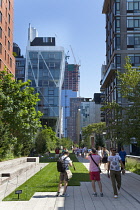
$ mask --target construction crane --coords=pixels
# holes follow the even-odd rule
[[[79,64],[77,62],[72,48],[70,44],[70,48],[74,59],[74,64],[77,66],[78,70],[78,88],[79,98],[80,96],[80,71],[79,67],[80,65],[80,61]]]

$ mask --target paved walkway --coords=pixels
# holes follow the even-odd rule
[[[124,210],[140,210],[140,176],[132,173],[128,172],[124,175],[122,175],[122,184],[121,193],[117,199],[113,199],[113,192],[110,179],[108,178],[106,172],[105,174],[104,169],[101,177],[103,187],[104,197],[99,196],[95,197],[92,196],[93,191],[90,182],[82,182],[80,186],[69,186],[67,191],[71,196],[66,198],[60,197],[56,197],[56,192],[36,192],[32,198],[28,201],[0,201],[0,210],[57,210],[90,210],[88,209],[97,210],[119,210],[117,209]],[[90,163],[86,160],[80,157],[79,160],[81,162],[88,168]],[[103,165],[102,168],[103,170]]]

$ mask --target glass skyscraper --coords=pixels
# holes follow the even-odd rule
[[[56,46],[55,41],[55,37],[38,37],[37,30],[29,25],[28,45],[26,52],[26,61],[25,80],[31,80],[31,86],[35,88],[35,91],[39,93],[39,100],[37,109],[43,113],[42,120],[41,118],[42,123],[53,128],[56,132],[58,136],[61,136],[60,127],[61,129],[61,90],[63,82],[64,75],[65,63],[64,48],[62,47]]]

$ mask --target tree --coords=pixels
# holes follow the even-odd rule
[[[56,134],[52,129],[51,127],[46,127],[40,131],[37,135],[35,141],[35,149],[38,154],[43,154],[48,151],[52,150],[56,148],[56,144],[57,140]]]
[[[126,58],[125,72],[122,72],[124,73],[118,71],[117,74],[118,82],[119,80],[118,90],[121,94],[122,98],[126,99],[126,103],[125,105],[121,104],[117,104],[115,101],[111,103],[108,103],[103,109],[111,115],[113,116],[112,118],[108,119],[109,122],[107,126],[108,131],[112,131],[111,132],[107,132],[112,134],[112,138],[117,142],[120,144],[130,144],[132,138],[135,138],[138,144],[140,144],[139,135],[140,137],[140,73],[139,68],[133,68],[130,62],[130,58]]]
[[[106,127],[104,122],[99,122],[101,123],[94,123],[87,126],[82,129],[82,136],[84,141],[84,145],[88,147],[92,146],[90,144],[90,136],[93,134],[95,134],[96,138],[99,139],[103,133],[103,130],[104,132]]]
[[[1,103],[0,110],[0,122],[2,126],[0,130],[1,139],[0,139],[2,151],[8,152],[9,148],[13,149],[14,155],[18,156],[21,155],[28,155],[32,146],[33,141],[35,135],[37,131],[41,126],[40,118],[43,114],[39,111],[36,111],[36,105],[39,100],[37,92],[35,95],[33,88],[29,87],[30,83],[30,81],[24,82],[18,81],[18,82],[13,79],[13,75],[6,72],[6,70],[0,72],[0,99]],[[2,155],[5,153],[3,152],[0,154]]]

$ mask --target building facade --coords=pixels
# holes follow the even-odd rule
[[[120,72],[124,72],[124,66],[126,62],[126,57],[128,56],[130,57],[130,61],[134,67],[140,66],[140,0],[104,0],[103,8],[102,13],[105,14],[106,20],[106,65],[103,65],[101,71],[101,81],[102,103],[105,104],[108,102],[112,102],[114,101],[123,106],[127,106],[127,101],[122,97],[118,90],[118,83],[116,75],[116,70],[119,70]],[[110,120],[113,116],[113,113],[107,111],[104,116],[107,124],[108,124]]]
[[[62,99],[63,117],[63,136],[67,138],[68,137],[67,130],[68,124],[67,119],[70,115],[70,98],[76,98],[79,88],[79,81],[80,77],[79,72],[79,65],[72,64],[68,64],[68,62],[66,61],[64,77],[64,80],[62,88]]]
[[[75,143],[79,144],[80,137],[81,125],[80,121],[81,111],[81,102],[85,101],[83,97],[78,97],[76,98],[70,98],[70,115],[67,119],[67,132],[68,138],[69,138]]]
[[[82,128],[88,126],[90,124],[97,123],[101,122],[101,105],[100,103],[96,103],[95,101],[88,98],[85,98],[83,103],[82,101],[81,104],[81,129],[82,131]]]
[[[59,137],[61,137],[61,119],[62,115],[61,102],[61,92],[63,81],[64,75],[65,63],[64,48],[62,47],[56,46],[55,41],[55,37],[38,37],[38,33],[36,29],[30,26],[29,27],[29,35],[28,44],[26,52],[26,63],[25,76],[25,80],[30,79],[31,81],[31,86],[35,88],[36,92],[38,92],[40,100],[38,103],[37,109],[43,113],[42,120],[41,118],[42,123],[53,128]]]
[[[15,59],[13,55],[13,26],[14,4],[14,0],[0,0],[0,70],[4,70],[4,67],[6,67],[8,71],[8,72],[13,74],[13,78],[15,75]]]
[[[23,83],[25,80],[25,66],[26,60],[22,54],[21,56],[21,51],[19,47],[16,43],[13,43],[13,51],[15,54],[15,76],[16,80],[21,80]]]

